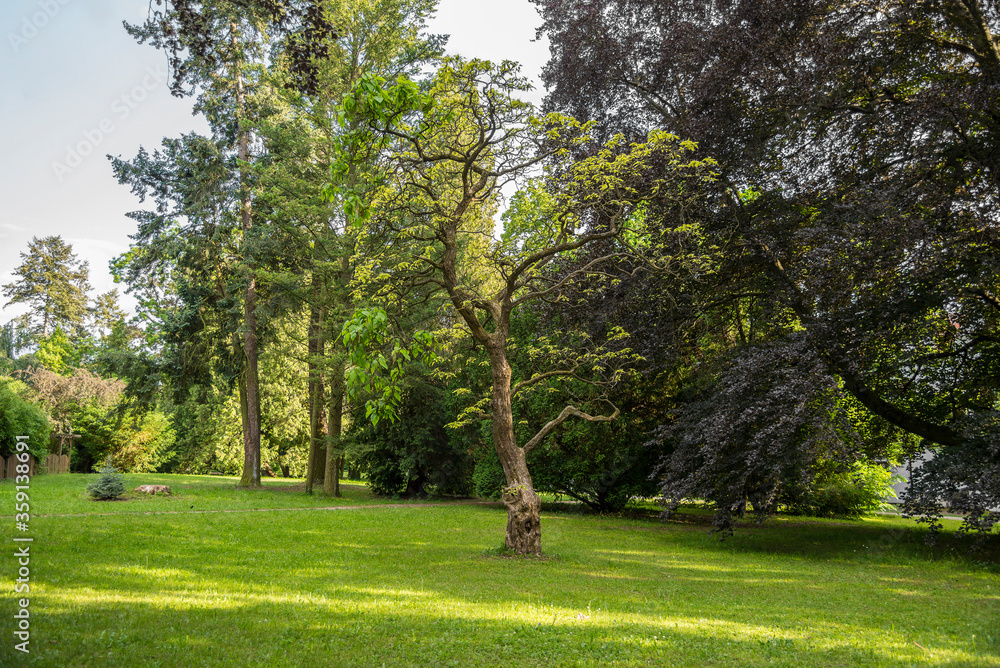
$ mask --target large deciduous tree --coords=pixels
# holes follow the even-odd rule
[[[385,147],[372,207],[364,208],[360,198],[353,200],[367,219],[363,229],[383,240],[357,272],[367,281],[424,299],[436,292],[445,297],[452,314],[489,358],[492,391],[482,416],[491,420],[493,443],[506,477],[503,499],[508,511],[506,547],[519,554],[541,553],[540,505],[524,455],[570,417],[597,422],[615,419],[619,411],[607,402],[607,414],[592,415],[568,404],[523,444],[516,440],[511,398],[550,379],[572,377],[585,383],[604,372],[615,377],[615,353],[564,357],[566,364],[522,379],[513,378],[508,358],[512,312],[533,300],[556,300],[563,289],[599,270],[611,259],[635,250],[635,240],[646,235],[644,206],[653,200],[679,217],[698,193],[698,186],[710,166],[687,158],[692,146],[664,132],[654,133],[643,143],[628,144],[618,136],[603,146],[590,146],[591,156],[575,162],[570,153],[585,146],[587,129],[565,115],[538,116],[531,105],[515,97],[529,87],[514,63],[449,60],[438,72],[427,94],[407,80],[386,83],[373,78],[363,79],[345,104],[346,115],[361,120],[364,131],[354,134],[355,142]],[[495,239],[492,218],[502,187],[511,183],[524,185],[544,172],[550,193],[511,233]],[[555,270],[559,260],[598,245],[605,250],[586,265],[562,272]]]
[[[612,128],[627,123],[636,135],[660,126],[697,141],[701,151],[718,159],[720,177],[707,231],[722,255],[715,277],[689,296],[689,323],[722,320],[743,336],[752,321],[766,338],[784,338],[804,327],[809,347],[846,392],[880,420],[954,453],[928,466],[932,474],[911,489],[912,510],[925,510],[942,496],[976,500],[965,504],[978,518],[1000,499],[973,471],[996,454],[981,444],[996,441],[997,377],[1000,372],[1000,221],[997,210],[1000,160],[1000,41],[1000,5],[992,0],[883,0],[866,2],[751,0],[538,0],[554,55],[543,76],[552,91],[546,104]],[[969,467],[954,466],[961,451]],[[930,488],[928,478],[951,482]]]
[[[270,225],[281,232],[271,240],[294,250],[296,261],[285,264],[291,270],[272,279],[307,306],[309,313],[308,352],[309,356],[310,470],[305,489],[322,482],[325,494],[339,495],[339,471],[343,463],[341,436],[345,406],[343,380],[346,356],[335,339],[355,304],[349,286],[353,273],[354,233],[345,227],[341,208],[321,196],[322,186],[329,180],[330,166],[340,130],[335,117],[342,98],[364,73],[375,74],[391,79],[401,74],[415,75],[421,67],[439,57],[443,38],[422,32],[437,0],[331,0],[324,3],[330,21],[337,26],[336,34],[312,60],[308,86],[302,87],[299,61],[289,56],[278,58],[271,68],[269,107],[255,128],[267,147],[268,161],[259,169],[262,193],[257,206]],[[352,181],[354,171],[364,166],[359,163],[342,175],[345,182]]]

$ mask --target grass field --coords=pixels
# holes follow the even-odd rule
[[[6,546],[0,559],[2,665],[77,666],[535,666],[1000,666],[1000,583],[996,540],[985,553],[968,554],[966,543],[948,534],[935,549],[923,545],[924,532],[905,520],[883,517],[855,522],[780,518],[720,541],[696,514],[671,522],[553,510],[543,513],[543,559],[512,559],[496,556],[507,516],[501,506],[465,503],[419,504],[373,499],[363,487],[347,487],[344,498],[307,497],[279,479],[254,492],[233,489],[234,480],[217,477],[130,475],[127,484],[169,483],[176,495],[94,503],[82,494],[89,476],[67,475],[32,479],[31,493],[31,543],[31,654],[14,652],[14,489],[9,480],[0,484],[0,525]]]

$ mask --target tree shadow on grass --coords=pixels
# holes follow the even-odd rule
[[[864,562],[909,559],[934,561],[947,559],[966,566],[1000,573],[1000,532],[984,537],[970,536],[951,530],[940,532],[932,543],[929,539],[930,532],[927,527],[874,518],[854,520],[844,519],[829,520],[783,515],[769,518],[762,522],[749,521],[739,523],[732,533],[712,531],[711,515],[687,513],[678,513],[669,518],[629,516],[630,524],[610,522],[604,527],[606,531],[631,531],[661,533],[691,531],[706,535],[705,547],[710,549],[714,543],[715,549],[772,555],[783,555],[825,561],[833,559]]]
[[[460,508],[279,517],[274,514],[108,518],[82,526],[60,519],[40,544],[50,546],[37,566],[43,583],[33,608],[38,665],[362,665],[609,665],[973,665],[1000,662],[999,637],[970,656],[967,642],[942,632],[960,616],[965,630],[985,637],[998,603],[960,581],[922,583],[899,569],[871,574],[861,563],[827,562],[780,550],[764,553],[753,545],[736,547],[687,528],[662,531],[623,531],[607,518],[552,517],[548,539],[561,558],[552,561],[482,559],[482,549],[503,532],[504,512],[469,506]],[[942,601],[952,612],[937,620],[924,621]],[[894,630],[899,620],[918,620],[910,630]]]
[[[37,609],[33,633],[33,666],[226,666],[230,665],[301,666],[410,666],[603,665],[695,666],[714,665],[770,666],[829,665],[974,665],[975,659],[955,648],[911,644],[904,635],[887,633],[879,642],[865,643],[849,636],[851,629],[778,627],[699,616],[678,616],[662,619],[616,620],[599,611],[573,614],[573,609],[558,608],[551,619],[519,613],[505,600],[496,608],[455,605],[432,592],[408,591],[354,592],[345,589],[337,599],[282,595],[237,598],[181,596],[157,605],[125,598],[73,597],[66,603],[57,595]],[[997,659],[996,652],[980,655],[984,666]]]

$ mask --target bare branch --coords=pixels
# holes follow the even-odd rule
[[[566,406],[560,414],[554,419],[545,425],[534,437],[523,446],[524,451],[528,452],[540,443],[547,435],[568,418],[572,416],[591,422],[610,422],[617,418],[620,413],[620,409],[612,404],[614,411],[610,416],[592,416],[581,411],[572,405]]]

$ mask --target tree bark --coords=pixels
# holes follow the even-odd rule
[[[306,490],[309,494],[316,483],[323,484],[324,480],[326,453],[324,442],[326,430],[324,422],[324,389],[322,363],[325,353],[325,342],[322,324],[325,317],[325,309],[322,305],[325,299],[320,272],[314,271],[312,279],[312,295],[313,303],[310,310],[309,339],[308,343],[309,353],[308,365],[309,377],[310,435],[310,444],[306,486]]]
[[[325,458],[320,459],[320,451],[326,432],[323,422],[324,389],[323,384],[323,374],[320,363],[325,352],[322,323],[324,310],[319,304],[322,299],[318,274],[313,272],[313,304],[309,311],[309,462],[306,473],[306,492],[312,492],[313,484],[319,481],[322,485],[323,475],[319,471]]]
[[[244,342],[246,361],[245,379],[246,415],[244,438],[245,461],[240,486],[260,487],[260,468],[261,460],[260,437],[260,413],[257,338],[254,312],[255,306],[255,281],[251,278],[246,294],[245,305],[246,332]]]
[[[260,487],[261,448],[260,443],[260,410],[257,327],[255,310],[256,304],[256,286],[253,261],[247,262],[248,279],[244,301],[245,333],[244,337],[246,400],[247,407],[244,434],[245,463],[240,486]],[[249,130],[242,125],[246,114],[246,102],[241,68],[239,62],[234,64],[237,94],[237,119],[240,124],[238,139],[238,156],[240,161],[241,217],[245,260],[247,255],[245,251],[252,226],[251,196],[246,165],[249,159]],[[237,32],[234,25],[233,37],[234,47],[237,40]]]
[[[343,357],[338,355],[337,362],[331,371],[329,384],[330,392],[328,423],[328,429],[329,439],[326,450],[325,466],[324,493],[329,496],[340,497],[339,472],[342,462],[340,440],[342,435],[343,417],[344,380],[345,364]]]
[[[495,448],[503,468],[507,484],[502,497],[508,513],[505,541],[505,549],[523,555],[541,555],[540,499],[534,490],[524,450],[517,446],[514,433],[511,403],[511,368],[506,358],[505,341],[499,339],[502,335],[498,331],[487,346],[492,374],[492,429]]]

